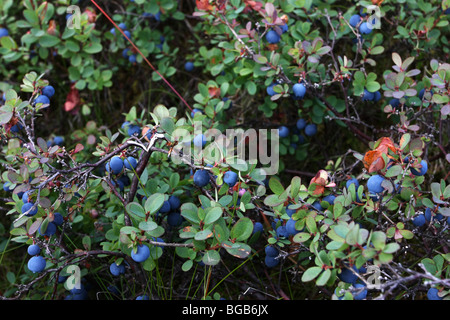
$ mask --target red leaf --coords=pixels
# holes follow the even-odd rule
[[[79,92],[75,87],[75,84],[72,84],[71,88],[67,96],[66,101],[64,105],[64,110],[67,112],[75,111],[74,109],[77,107],[80,101]]]
[[[314,188],[313,195],[322,195],[324,193],[325,189],[325,187],[321,185],[317,184],[314,184],[315,190]]]
[[[72,153],[73,154],[77,153],[83,150],[84,148],[84,146],[82,144],[78,143]]]
[[[209,4],[209,0],[196,0],[196,4],[198,9],[201,10],[210,11],[214,8]]]
[[[48,26],[47,33],[50,35],[55,35],[56,33],[56,24],[54,20],[51,20],[49,23],[49,28]]]
[[[220,96],[220,88],[219,88],[212,86],[208,88],[208,91],[211,98],[219,98]]]
[[[378,171],[384,168],[385,164],[383,159],[382,157],[378,157],[371,163],[368,169],[369,174],[370,173]]]
[[[312,183],[318,184],[322,186],[325,186],[328,182],[328,173],[324,170],[319,170],[317,174],[311,179],[310,184],[314,184]]]

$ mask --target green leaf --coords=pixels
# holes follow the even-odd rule
[[[205,240],[213,236],[214,235],[212,231],[208,229],[204,229],[204,230],[199,231],[195,234],[194,239],[197,240],[202,241],[200,240]]]
[[[60,39],[58,37],[47,34],[46,34],[39,39],[39,44],[43,47],[53,47],[60,43]]]
[[[386,235],[384,232],[380,231],[374,231],[371,237],[371,241],[376,249],[380,250],[384,249],[386,240]]]
[[[303,273],[302,278],[301,277],[302,282],[308,282],[314,279],[322,272],[322,268],[320,267],[315,266],[309,268]]]
[[[89,54],[93,54],[101,52],[103,48],[101,44],[99,43],[91,43],[89,44],[83,48],[83,51]]]
[[[387,177],[392,177],[400,175],[402,173],[402,169],[403,170],[401,165],[395,165],[391,167],[387,170],[387,171],[385,175]]]
[[[165,198],[164,194],[159,193],[155,193],[148,197],[148,198],[145,203],[145,210],[151,214],[153,214],[157,212],[162,206],[165,200]]]
[[[182,270],[185,272],[190,270],[191,269],[193,265],[193,261],[192,260],[188,260],[184,262],[182,266]]]
[[[174,131],[175,127],[175,125],[173,119],[169,117],[165,117],[161,119],[161,127],[164,131],[170,135]]]
[[[239,219],[236,223],[231,230],[230,236],[231,238],[236,240],[237,241],[244,241],[250,237],[253,231],[253,225],[252,221],[248,218],[246,217],[242,217],[244,218]]]
[[[366,89],[370,92],[374,92],[378,91],[381,87],[379,83],[374,81],[375,82],[370,82],[366,83]]]
[[[231,247],[228,242],[227,244],[226,242],[222,244],[222,248],[223,246],[229,254],[237,258],[243,259],[247,258],[250,254],[252,250],[250,246],[244,243],[235,242]]]
[[[139,218],[145,218],[145,210],[139,203],[135,202],[130,202],[132,203],[127,204],[126,208],[127,212]]]
[[[191,222],[191,223],[198,224],[200,223],[200,220],[198,216],[198,208],[192,203],[184,203],[181,207],[180,211],[182,216],[187,220]]]
[[[372,48],[370,52],[371,55],[376,55],[380,54],[384,52],[384,47],[380,46],[376,46]]]
[[[322,272],[316,281],[316,285],[319,286],[324,286],[328,281],[331,275],[331,269],[326,269],[323,273]]]
[[[388,244],[387,244],[383,250],[384,253],[393,253],[399,250],[400,248],[400,247],[398,243],[390,243]]]
[[[204,221],[205,225],[211,224],[218,220],[222,215],[222,208],[220,207],[211,207],[204,210],[206,211],[206,215]]]
[[[269,181],[269,187],[274,194],[278,195],[282,194],[285,190],[280,181],[274,177],[271,177]]]
[[[310,233],[300,232],[296,234],[295,234],[293,238],[293,241],[297,243],[301,243],[306,241],[311,238],[311,234]]]
[[[291,183],[290,193],[292,198],[296,198],[298,195],[300,189],[301,181],[300,177],[296,176],[292,178]]]
[[[220,255],[218,251],[214,250],[207,250],[203,256],[202,260],[205,265],[217,265],[220,261]]]
[[[152,221],[141,221],[139,224],[139,229],[143,230],[144,231],[151,231],[155,230],[158,226],[157,223],[156,223]]]
[[[140,234],[140,230],[138,228],[130,226],[125,226],[121,228],[120,231],[121,234],[131,234],[133,233]]]

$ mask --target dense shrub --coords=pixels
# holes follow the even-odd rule
[[[448,239],[450,220],[449,161],[450,71],[448,41],[450,1],[313,1],[309,0],[151,1],[75,1],[1,0],[3,17],[0,44],[3,101],[0,108],[1,178],[1,299],[317,299],[449,299],[450,276]],[[237,160],[227,152],[253,148],[258,151],[258,162]],[[227,135],[227,129],[258,130],[270,129],[267,135]],[[271,156],[272,163],[264,162],[260,155]],[[273,175],[269,165],[279,166]]]

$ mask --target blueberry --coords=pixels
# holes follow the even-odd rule
[[[286,213],[290,218],[296,211],[296,209],[289,209],[287,206],[286,209]]]
[[[434,288],[430,288],[427,292],[427,298],[430,300],[443,300],[441,299],[443,298],[438,296],[438,291],[439,293],[438,289]]]
[[[31,190],[27,190],[29,191],[25,191],[22,196],[22,200],[24,204],[25,203],[29,202],[29,196],[31,192]]]
[[[194,175],[193,180],[194,178],[194,184],[198,186],[199,187],[203,187],[209,184],[210,178],[208,170],[200,169],[195,172]]]
[[[48,97],[44,95],[41,95],[37,97],[34,101],[35,103],[50,104],[50,101]]]
[[[149,300],[149,296],[145,294],[143,295],[141,295],[137,297],[136,296],[136,300]]]
[[[170,226],[175,227],[179,226],[183,222],[183,218],[180,213],[176,212],[170,212],[167,217],[167,221]]]
[[[9,31],[5,28],[0,28],[0,38],[4,37],[9,35]]]
[[[273,87],[277,84],[273,83],[269,85],[266,90],[268,95],[272,96],[276,94],[276,93],[273,89]]]
[[[53,223],[57,226],[59,226],[63,224],[64,220],[63,216],[59,212],[55,212],[54,215]]]
[[[418,171],[414,168],[411,167],[410,169],[412,174],[413,174],[417,176],[422,176],[426,174],[428,169],[428,164],[426,160],[421,160],[420,164],[421,166],[421,168],[417,169],[420,171]]]
[[[4,191],[9,192],[13,190],[13,189],[10,188],[11,184],[10,182],[5,182],[3,185],[3,189]]]
[[[355,185],[355,189],[357,190],[359,186],[359,183],[357,179],[356,178],[352,178],[348,180],[347,180],[346,184],[346,188],[349,189],[350,185],[353,184]]]
[[[42,224],[38,229],[40,235],[41,234],[43,236],[48,236],[48,237],[56,233],[56,231],[57,227],[55,223],[51,222],[49,222],[46,229],[44,233],[41,232],[41,228]]]
[[[354,300],[362,300],[366,298],[367,294],[367,289],[365,285],[360,283],[356,283],[354,286],[355,289],[366,288],[360,292],[358,289],[357,292],[359,292],[359,293],[353,296]]]
[[[295,97],[299,98],[303,98],[306,93],[306,87],[301,83],[297,83],[293,85],[293,92]]]
[[[124,160],[124,164],[125,168],[130,169],[128,170],[136,169],[137,163],[137,161],[135,157],[129,156]]]
[[[358,279],[358,277],[352,271],[345,267],[341,269],[341,273],[339,275],[338,273],[338,278],[342,281],[347,283],[354,284]],[[355,271],[358,272],[358,271],[355,265],[351,268]]]
[[[113,156],[108,163],[107,168],[108,172],[110,172],[114,174],[119,174],[123,169],[124,163],[122,159],[118,156]],[[108,169],[109,166],[109,171]]]
[[[375,91],[377,92],[374,92],[374,96],[372,100],[375,102],[378,102],[381,98],[381,93],[379,91]]]
[[[289,134],[289,129],[285,126],[280,126],[278,129],[278,131],[279,137],[284,138],[288,136]]]
[[[307,125],[307,121],[304,119],[300,119],[298,120],[296,125],[299,130],[303,130],[306,126]]]
[[[27,265],[29,270],[33,272],[34,273],[39,273],[43,271],[45,269],[46,263],[45,259],[41,256],[37,255],[30,258]]]
[[[194,69],[194,63],[190,61],[187,61],[184,66],[185,70],[189,72],[193,71]]]
[[[364,89],[364,92],[362,98],[363,101],[371,101],[373,100],[375,96],[374,93],[371,92],[366,89]]]
[[[266,34],[265,37],[268,43],[273,44],[275,44],[279,42],[281,38],[280,37],[277,32],[273,30],[269,30]]]
[[[238,179],[238,174],[233,171],[228,171],[224,173],[223,180],[227,185],[228,183],[228,186],[233,187],[236,183]]]
[[[400,100],[395,98],[394,98],[390,100],[389,103],[393,108],[396,108],[400,106]]]
[[[352,18],[349,19],[349,23],[352,27],[356,27],[360,21],[361,20],[361,16],[357,14],[354,15],[350,17]]]
[[[424,214],[420,214],[413,219],[413,223],[416,227],[420,227],[424,225],[426,223],[426,219]]]
[[[206,137],[202,134],[198,134],[200,135],[196,135],[193,140],[194,146],[196,146],[198,148],[202,148],[206,145],[207,141]]]
[[[296,221],[291,218],[286,223],[286,230],[289,235],[294,235],[298,232],[295,227]]]
[[[27,249],[27,253],[32,256],[38,255],[39,254],[41,250],[39,246],[35,244],[30,245]]]
[[[428,220],[428,222],[431,221],[432,215],[431,209],[430,208],[426,208],[424,216],[427,222]]]
[[[171,210],[175,210],[179,208],[181,204],[181,202],[179,198],[177,196],[171,195],[168,200],[170,204],[171,208]]]
[[[49,85],[45,87],[42,90],[42,94],[48,97],[49,98],[50,98],[55,94],[55,90],[53,86]]]
[[[14,133],[16,133],[20,131],[23,127],[23,125],[18,122],[16,124],[11,127],[10,131]]]
[[[336,198],[336,196],[331,194],[326,196],[321,200],[327,202],[331,205],[333,205]]]
[[[162,206],[159,210],[160,213],[167,213],[171,211],[171,207],[169,201],[164,201]]]
[[[34,205],[35,204],[31,202],[27,202],[22,206],[21,211],[22,213],[29,212],[25,215],[30,216],[34,216],[38,211],[38,209],[36,205],[33,209],[30,208],[32,208]],[[29,211],[30,209],[32,210],[31,211]]]
[[[125,266],[122,262],[120,265],[117,265],[114,261],[112,264],[111,262],[110,268],[109,268],[112,275],[117,276],[118,276],[125,273]]]
[[[265,258],[265,263],[267,267],[271,268],[277,266],[279,263],[279,259],[273,258],[275,257],[267,256]]]
[[[289,237],[289,234],[286,229],[286,226],[282,225],[280,226],[276,229],[276,233],[278,237],[282,237],[286,238]]]
[[[118,26],[120,29],[125,30],[127,29],[127,27],[125,23],[120,23]]]
[[[372,31],[372,29],[367,22],[363,22],[363,24],[362,22],[359,28],[360,33],[363,34],[370,34]]]
[[[60,136],[55,136],[53,140],[54,145],[62,146],[64,142],[64,138]]]
[[[384,189],[382,186],[382,182],[386,179],[380,175],[374,175],[370,177],[367,182],[367,187],[370,193],[377,194],[381,193],[385,190]]]
[[[270,245],[265,247],[265,252],[266,256],[275,257],[277,257],[279,253],[278,249],[276,247],[272,246],[271,247]]]
[[[194,108],[191,113],[191,117],[193,118],[196,113],[198,112],[202,113],[202,111],[198,109]]]
[[[265,231],[264,230],[263,226],[261,222],[255,222],[254,225],[253,229],[253,233],[261,232]]]
[[[125,34],[124,39],[131,39],[131,33],[127,30],[125,30],[124,33]]]
[[[136,251],[136,253],[134,249],[131,252],[131,258],[136,262],[142,262],[149,258],[150,254],[150,250],[149,247],[143,244],[137,246]]]
[[[421,100],[423,100],[424,96],[426,92],[430,92],[431,96],[433,95],[433,90],[426,90],[425,88],[420,90],[418,95]]]
[[[137,125],[130,125],[128,128],[127,132],[129,136],[137,135],[141,132],[141,128]]]
[[[126,48],[122,51],[122,55],[124,58],[128,58],[128,53],[130,50],[130,48]],[[129,125],[129,122],[128,123]]]
[[[312,203],[312,206],[319,211],[323,211],[324,208],[322,207],[319,201],[314,201],[316,202]]]
[[[317,128],[316,124],[309,124],[306,126],[304,131],[306,136],[312,136],[316,134],[317,132]]]

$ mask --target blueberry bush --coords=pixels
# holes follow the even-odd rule
[[[450,0],[380,0],[364,1],[278,0],[205,0],[188,1],[0,0],[0,88],[2,95],[0,111],[1,182],[0,255],[0,298],[8,300],[97,300],[211,299],[362,300],[450,300],[449,234],[450,230],[450,87],[449,40]],[[270,172],[264,159],[237,159],[227,152],[253,148],[274,156],[277,172]],[[229,136],[228,131],[269,130],[265,141],[252,134]],[[268,141],[278,141],[277,149],[267,153]]]

